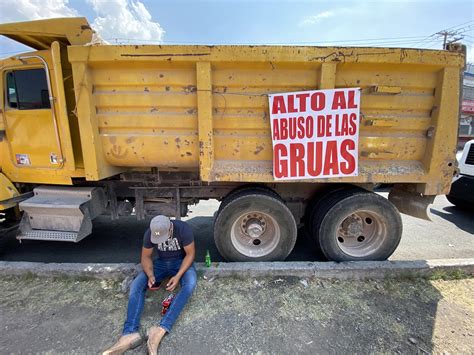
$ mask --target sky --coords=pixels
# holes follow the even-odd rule
[[[148,0],[0,0],[0,23],[13,22],[56,17],[85,16],[96,31],[110,43],[221,44],[272,44],[364,46],[376,46],[441,49],[443,41],[436,33],[445,29],[456,33],[454,37],[465,37],[460,41],[468,46],[468,62],[474,62],[474,1],[470,0],[368,1],[298,1],[236,0],[192,1],[176,0],[170,1]],[[4,37],[0,37],[0,57],[6,57],[25,50],[26,47]]]

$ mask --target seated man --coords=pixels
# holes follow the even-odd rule
[[[182,287],[173,300],[167,312],[162,318],[159,325],[153,326],[149,329],[147,345],[150,354],[156,354],[158,346],[165,334],[170,331],[177,318],[190,297],[196,285],[197,277],[193,263],[195,256],[195,247],[192,230],[186,223],[178,220],[171,221],[168,217],[160,215],[151,219],[150,228],[145,232],[141,258],[141,263],[143,270],[134,280],[131,285],[126,319],[121,338],[109,349],[102,354],[120,354],[141,344],[142,339],[138,331],[140,326],[140,318],[144,306],[146,290],[156,282],[171,276],[166,286],[166,291],[173,292],[179,283]],[[155,247],[159,258],[152,261],[152,254]]]

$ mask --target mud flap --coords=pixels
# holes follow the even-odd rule
[[[402,213],[415,217],[426,220],[431,221],[428,210],[428,206],[433,203],[436,196],[434,195],[423,195],[416,192],[412,192],[396,187],[391,189],[388,197],[389,201],[393,203],[398,209]]]

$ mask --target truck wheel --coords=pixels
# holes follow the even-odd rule
[[[230,201],[226,201],[225,207],[219,212],[214,225],[214,237],[216,245],[221,255],[228,261],[271,261],[284,260],[290,253],[295,245],[297,234],[297,227],[294,217],[288,208],[280,199],[268,194],[249,190],[245,193],[230,196]]]
[[[281,200],[280,196],[275,192],[271,189],[265,186],[250,186],[242,186],[235,189],[230,192],[225,196],[220,204],[217,212],[216,213],[215,217],[217,217],[224,207],[235,198],[239,196],[250,194],[263,194],[271,196]]]
[[[10,241],[11,238],[10,237],[9,233],[5,232],[2,230],[0,230],[0,255],[4,253],[6,250],[7,245]]]
[[[313,233],[317,238],[317,242],[324,255],[330,260],[336,261],[379,260],[385,260],[394,252],[400,241],[402,233],[402,223],[400,215],[395,206],[388,200],[374,193],[366,191],[342,190],[329,195],[321,201],[320,208],[315,212],[313,224]]]
[[[304,222],[305,224],[304,228],[306,233],[312,240],[316,242],[317,238],[317,234],[314,234],[315,230],[313,226],[314,222],[316,218],[316,214],[321,208],[321,202],[329,198],[334,194],[338,194],[339,198],[343,195],[350,195],[356,192],[366,191],[361,188],[355,186],[347,185],[341,185],[343,186],[338,186],[330,190],[326,189],[315,195],[308,205],[305,212]],[[316,245],[317,249],[319,247]]]
[[[11,209],[4,212],[0,213],[0,218],[1,222],[0,225],[0,254],[4,254],[9,243],[15,239],[14,237],[19,225],[19,220],[13,216],[15,216],[13,209]]]

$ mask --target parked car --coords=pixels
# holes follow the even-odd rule
[[[449,202],[460,208],[473,210],[474,204],[474,140],[470,140],[465,145],[462,154],[458,155],[459,175],[455,177],[452,183],[450,192],[446,196]]]

